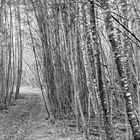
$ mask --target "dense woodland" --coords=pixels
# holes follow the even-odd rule
[[[18,99],[20,87],[31,85],[41,89],[47,116],[46,120],[50,120],[53,124],[56,120],[63,119],[75,121],[75,126],[78,131],[82,131],[85,136],[85,140],[89,138],[92,133],[96,128],[99,140],[140,140],[140,94],[139,90],[140,72],[140,38],[140,0],[0,0],[0,110],[8,109],[13,99]]]

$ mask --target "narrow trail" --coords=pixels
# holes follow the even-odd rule
[[[14,101],[14,104],[11,106],[9,106],[8,110],[4,110],[0,112],[0,140],[83,140],[85,139],[81,137],[81,134],[77,135],[75,131],[75,128],[70,128],[66,127],[60,123],[58,121],[56,124],[52,124],[46,120],[45,119],[47,116],[46,109],[45,111],[43,100],[40,92],[38,89],[34,90],[28,89],[22,89],[18,100]]]
[[[32,91],[28,91],[26,90],[20,94],[19,98],[14,106],[10,106],[8,110],[0,112],[0,139],[5,140],[15,140],[13,139],[19,140],[23,140],[27,137],[32,134],[34,130],[34,126],[36,127],[38,122],[41,123],[42,118],[44,121],[45,117],[45,110],[43,107],[41,95],[39,91],[36,92]]]

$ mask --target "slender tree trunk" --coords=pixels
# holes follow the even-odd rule
[[[15,77],[14,75],[15,71],[15,67],[14,56],[14,49],[13,34],[13,18],[12,11],[11,0],[10,2],[10,39],[11,53],[11,88],[10,93],[9,97],[10,95],[9,100],[9,105],[11,103],[11,99],[14,91]]]
[[[1,44],[0,51],[0,98],[1,96],[0,101],[0,110],[4,108],[4,68],[3,64],[4,66],[3,61],[3,45],[1,42],[0,46]],[[5,0],[3,0],[1,1],[0,10],[0,30],[3,31],[3,16],[4,4]]]
[[[97,31],[95,15],[95,12],[94,1],[91,1],[90,4],[90,21],[92,28],[91,27],[92,39],[92,48],[93,46],[96,53],[95,56],[94,60],[95,58],[96,69],[98,82],[99,94],[100,98],[103,111],[104,126],[105,128],[106,136],[108,140],[115,140],[115,138],[112,125],[110,122],[109,117],[109,113],[107,105],[106,95],[104,87],[104,85],[102,77],[103,76],[102,73],[101,61],[100,54],[101,56],[100,49],[101,47],[100,46],[99,39],[99,35]]]
[[[106,10],[105,19],[107,33],[110,43],[112,47],[112,51],[113,51],[115,57],[115,61],[119,75],[121,79],[122,83],[121,85],[123,92],[126,104],[126,109],[128,117],[128,119],[130,123],[134,137],[135,140],[139,140],[140,138],[140,130],[137,117],[136,116],[133,104],[132,96],[132,92],[129,86],[129,82],[128,75],[129,75],[127,70],[129,69],[128,64],[129,61],[128,58],[129,55],[128,54],[127,46],[125,46],[125,47],[127,51],[124,51],[122,47],[123,46],[118,46],[117,41],[116,43],[114,32],[113,21],[111,13],[109,6],[110,1],[108,0],[104,1],[103,1],[102,5],[105,10]]]
[[[19,50],[18,54],[19,52],[18,56],[19,54],[18,67],[18,74],[17,83],[15,95],[15,99],[17,99],[19,94],[19,91],[21,83],[22,71],[22,65],[23,51],[22,37],[21,24],[20,9],[19,5],[20,7],[19,2],[17,2],[17,6],[18,16],[18,24],[19,38],[19,45],[18,43],[19,47]]]

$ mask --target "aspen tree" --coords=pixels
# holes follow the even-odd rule
[[[17,74],[18,74],[17,78],[17,82],[15,95],[15,99],[17,99],[19,94],[19,89],[21,84],[22,70],[22,64],[23,60],[22,62],[23,54],[23,48],[22,37],[21,22],[21,18],[20,5],[19,1],[17,1],[17,5],[18,19],[18,26],[19,38],[19,42],[18,46],[19,44],[18,49],[18,67]]]
[[[113,54],[114,52],[115,61],[119,75],[121,79],[122,83],[122,88],[126,104],[126,110],[128,117],[129,122],[131,126],[134,137],[135,140],[139,140],[140,138],[140,130],[137,117],[135,113],[134,107],[133,104],[132,96],[132,92],[129,86],[128,71],[127,72],[128,66],[128,61],[129,63],[128,56],[129,58],[128,51],[123,51],[125,50],[121,47],[123,46],[118,46],[117,42],[115,38],[114,28],[113,25],[113,21],[111,13],[109,3],[110,5],[110,0],[102,1],[101,4],[102,6],[106,12],[105,13],[105,19],[106,29],[108,37],[109,40],[112,48]]]

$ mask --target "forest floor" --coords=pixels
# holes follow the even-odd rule
[[[66,126],[64,120],[62,121],[57,121],[53,124],[45,119],[47,116],[42,97],[40,90],[38,89],[21,88],[20,93],[19,99],[15,100],[13,104],[14,105],[9,106],[8,110],[6,110],[0,111],[0,140],[85,140],[82,133],[77,132],[75,126],[74,128]]]

